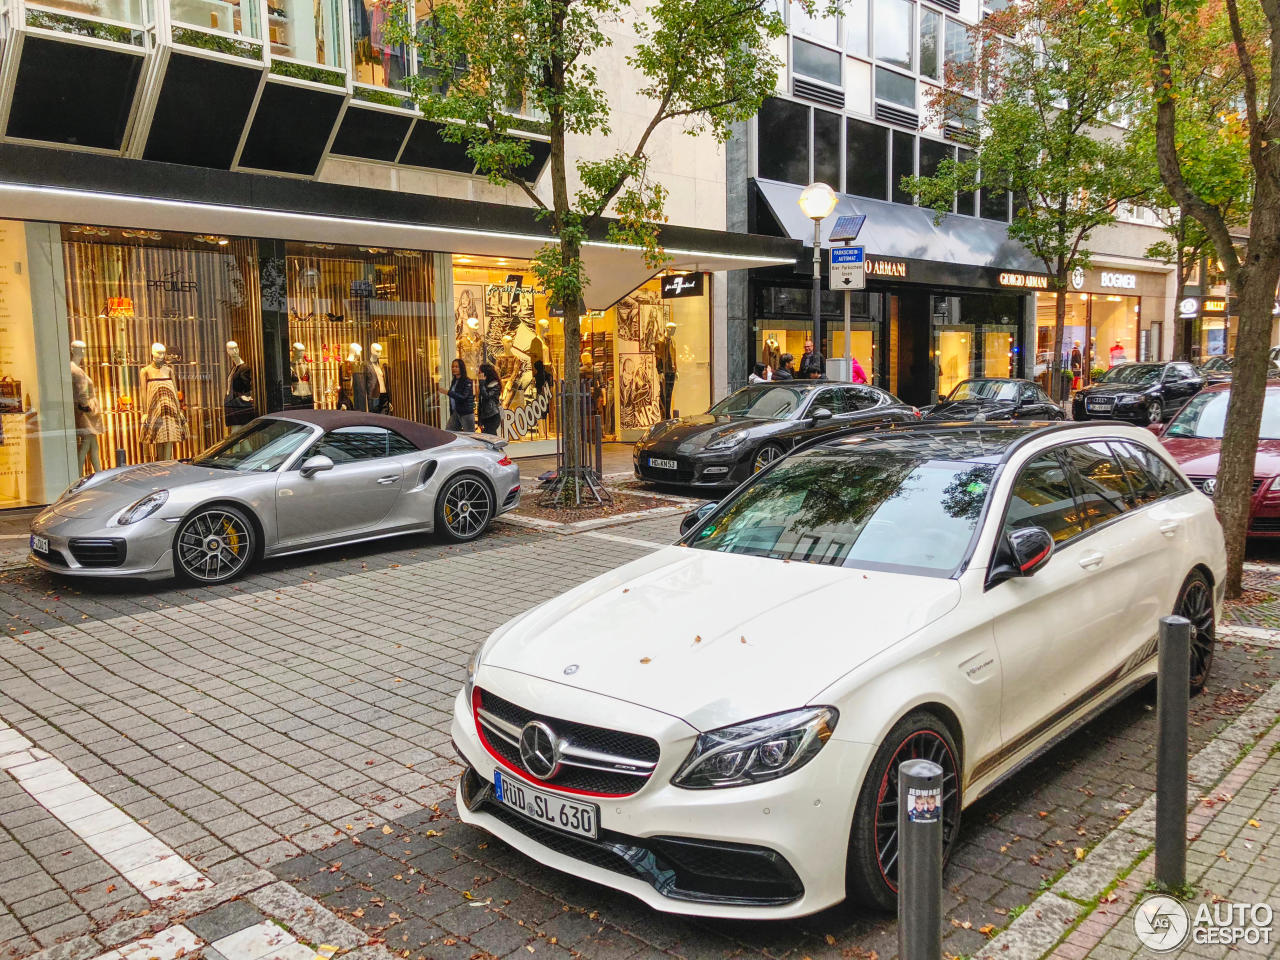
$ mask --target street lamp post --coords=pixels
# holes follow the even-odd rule
[[[812,336],[816,352],[821,352],[822,345],[820,319],[821,315],[821,222],[833,212],[839,200],[834,190],[824,182],[814,182],[804,189],[798,201],[799,205],[806,216],[813,220],[814,226],[813,257],[812,314]]]

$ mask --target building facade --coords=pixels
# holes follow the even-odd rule
[[[653,142],[653,174],[670,189],[671,224],[663,230],[672,276],[654,276],[638,252],[608,243],[603,227],[584,247],[590,283],[580,343],[565,343],[563,320],[534,280],[529,259],[550,236],[521,189],[493,186],[404,99],[403,79],[417,68],[411,53],[382,40],[387,8],[378,0],[302,4],[287,0],[2,0],[0,12],[0,507],[45,503],[85,471],[193,454],[261,412],[314,407],[376,410],[443,425],[451,362],[460,358],[476,380],[480,363],[493,363],[502,381],[501,431],[515,454],[553,451],[557,430],[554,396],[568,350],[576,351],[607,436],[629,440],[674,411],[702,410],[724,386],[724,270],[793,263],[799,243],[725,231],[724,151],[711,139],[662,130]],[[634,38],[620,31],[598,67],[615,109],[612,136],[574,142],[578,156],[603,156],[632,137],[646,106],[628,85],[624,59]],[[530,131],[527,182],[545,197],[548,148],[534,115],[514,104],[512,116]]]
[[[1000,4],[967,0],[853,0],[839,17],[811,16],[795,3],[782,4],[789,30],[775,51],[787,64],[779,89],[750,124],[743,124],[728,153],[730,226],[792,238],[810,246],[793,271],[781,266],[731,274],[729,296],[730,382],[743,382],[753,362],[771,360],[779,349],[797,355],[811,328],[811,226],[795,203],[804,184],[825,181],[841,196],[836,212],[822,224],[823,246],[839,214],[863,214],[867,219],[858,240],[869,260],[867,291],[851,295],[850,351],[876,383],[916,404],[931,402],[967,376],[1049,376],[1055,306],[1043,265],[1007,236],[1013,201],[1006,190],[979,190],[956,197],[953,210],[939,222],[900,188],[902,177],[933,175],[945,157],[966,158],[964,123],[939,127],[926,112],[928,87],[938,85],[948,66],[971,57],[967,28]],[[1086,358],[1084,377],[1119,360],[1166,358],[1171,345],[1174,281],[1170,266],[1145,259],[1145,250],[1164,235],[1153,217],[1143,211],[1127,211],[1121,222],[1094,234],[1092,268],[1078,272],[1069,295],[1064,361],[1077,339]],[[843,296],[824,291],[820,350],[828,359],[845,356]],[[982,108],[975,91],[974,116]]]

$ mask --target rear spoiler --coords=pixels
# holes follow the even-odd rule
[[[495,451],[500,452],[508,445],[509,441],[498,437],[494,435],[478,434],[474,434],[470,437],[479,441]]]

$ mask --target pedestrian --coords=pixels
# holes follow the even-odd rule
[[[796,379],[790,365],[794,362],[794,358],[792,354],[786,353],[781,356],[778,367],[774,372],[772,379],[776,381]]]
[[[460,359],[454,359],[451,365],[452,382],[447,389],[442,385],[438,385],[439,393],[448,396],[450,411],[446,429],[455,432],[472,433],[475,428],[475,391],[467,373],[465,362]]]
[[[812,339],[806,339],[802,356],[799,366],[798,379],[821,379],[825,374],[822,355],[816,351]]]
[[[869,380],[863,368],[856,357],[850,354],[851,368],[851,382],[855,384],[869,384]]]
[[[482,434],[498,435],[501,419],[501,404],[502,382],[494,365],[487,362],[480,365],[481,380],[478,403],[478,411]]]
[[[764,362],[755,362],[753,371],[749,376],[748,383],[753,384],[767,382],[766,369]]]
[[[1072,389],[1079,389],[1081,385],[1083,363],[1080,340],[1074,340],[1070,358],[1070,366],[1072,377]]]

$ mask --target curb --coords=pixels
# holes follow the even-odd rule
[[[976,960],[1039,960],[1055,948],[1077,923],[1086,923],[1098,907],[1098,901],[1119,878],[1145,858],[1154,842],[1156,796],[1152,794],[1093,848],[1081,862],[1072,866],[1051,888],[1029,904],[1026,910],[975,955]],[[1206,792],[1215,787],[1265,743],[1280,739],[1280,731],[1274,730],[1280,711],[1280,682],[1276,683],[1189,761],[1187,807],[1193,811]],[[1274,637],[1250,639],[1243,631],[1277,633],[1236,627],[1223,627],[1218,635],[1252,645],[1280,646]],[[1197,836],[1209,818],[1189,818],[1188,827]]]

